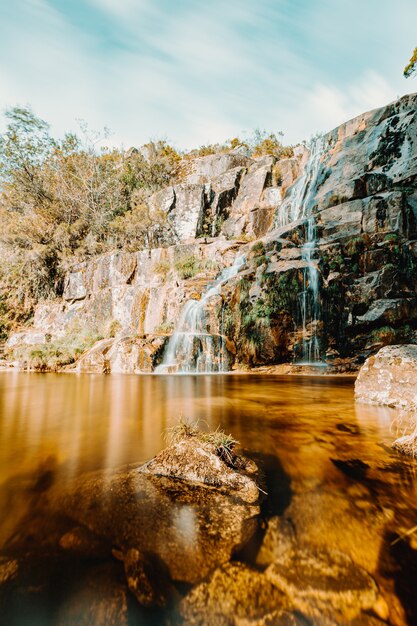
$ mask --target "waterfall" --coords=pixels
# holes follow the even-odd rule
[[[317,326],[321,316],[321,311],[319,295],[319,273],[313,258],[316,246],[316,227],[314,217],[309,217],[307,222],[306,231],[306,241],[301,250],[302,259],[307,262],[307,266],[303,271],[303,291],[298,295],[303,328],[303,345],[302,358],[301,362],[304,364],[317,364],[321,362],[318,337],[317,334]],[[310,334],[307,328],[307,323],[310,327]]]
[[[316,189],[316,184],[319,172],[324,146],[324,137],[320,135],[311,140],[309,147],[309,158],[300,177],[296,181],[289,190],[289,193],[281,205],[276,222],[275,226],[285,226],[292,222],[309,216],[311,212],[311,201],[313,200]]]
[[[317,268],[317,264],[314,260],[317,242],[317,236],[315,218],[311,215],[312,203],[317,187],[317,183],[324,146],[324,136],[318,136],[311,141],[310,148],[310,155],[302,174],[291,188],[289,194],[281,206],[276,226],[283,226],[300,219],[307,218],[306,225],[305,243],[301,248],[301,257],[308,264],[303,271],[303,289],[298,295],[298,299],[303,329],[303,339],[301,364],[323,364],[321,359],[317,329],[318,324],[321,318],[321,310],[319,288],[319,272]]]
[[[206,308],[212,298],[220,295],[222,286],[229,280],[238,273],[246,261],[245,255],[238,255],[232,266],[223,270],[217,278],[205,291],[200,300],[190,299],[183,308],[176,330],[170,338],[164,354],[162,363],[155,369],[155,373],[188,372],[211,373],[227,371],[227,353],[223,327],[224,321],[224,314],[222,306],[220,335],[210,335]]]

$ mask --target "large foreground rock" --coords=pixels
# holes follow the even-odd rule
[[[406,408],[411,404],[417,404],[417,345],[409,344],[410,345],[387,346],[379,350],[377,354],[367,359],[360,371],[355,384],[355,399],[360,402]]]
[[[131,560],[132,550],[136,550],[148,563],[153,561],[164,569],[172,580],[194,583],[204,578],[216,567],[230,560],[232,554],[246,543],[256,530],[259,511],[256,482],[243,470],[234,470],[216,455],[215,449],[209,445],[199,444],[192,438],[181,445],[177,444],[143,467],[133,466],[114,472],[100,472],[80,477],[66,491],[58,490],[50,492],[49,502],[55,512],[62,513],[84,525],[99,536],[110,541],[117,550],[120,558]],[[167,459],[176,460],[171,471]]]

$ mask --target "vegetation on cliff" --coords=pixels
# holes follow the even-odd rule
[[[408,78],[415,74],[417,70],[417,47],[416,47],[411,57],[409,62],[404,69],[404,75],[407,79]]]
[[[257,131],[248,140],[232,139],[222,144],[208,145],[186,153],[178,151],[164,140],[151,141],[139,150],[133,148],[127,151],[106,147],[107,131],[100,134],[91,131],[81,122],[79,134],[69,133],[62,139],[53,138],[47,123],[35,116],[29,108],[14,107],[6,112],[7,126],[0,136],[0,216],[2,223],[0,238],[0,335],[4,337],[11,327],[30,318],[35,304],[41,299],[50,299],[62,294],[64,274],[69,265],[95,255],[121,248],[132,251],[166,245],[170,229],[163,211],[151,209],[147,201],[152,194],[180,178],[180,161],[220,152],[228,152],[239,147],[249,155],[258,156],[269,154],[280,156],[291,154],[291,149],[282,145],[280,135]]]

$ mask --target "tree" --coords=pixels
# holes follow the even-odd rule
[[[7,126],[0,136],[0,259],[0,317],[9,323],[25,321],[30,316],[37,301],[42,298],[52,298],[61,294],[63,286],[63,277],[69,265],[95,255],[117,248],[137,249],[156,246],[164,237],[164,221],[161,215],[150,215],[146,200],[152,193],[169,184],[180,157],[165,141],[150,142],[140,150],[122,151],[101,146],[108,134],[92,132],[81,122],[79,135],[68,134],[60,141],[50,135],[49,125],[38,117],[29,108],[15,107],[6,112]]]
[[[417,48],[416,46],[409,62],[405,68],[403,73],[406,78],[408,78],[412,76],[417,70]]]

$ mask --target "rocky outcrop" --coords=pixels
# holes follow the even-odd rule
[[[357,401],[362,402],[405,408],[411,405],[417,405],[417,345],[401,345],[399,346],[387,346],[383,348],[367,360],[360,370],[355,385],[355,397]]]
[[[417,324],[417,158],[415,138],[417,126],[417,94],[406,96],[387,106],[361,115],[321,137],[311,148],[297,146],[293,157],[278,160],[274,155],[250,159],[242,149],[186,161],[180,165],[178,181],[149,198],[150,211],[164,212],[171,227],[171,246],[134,253],[116,252],[73,267],[66,278],[63,300],[38,305],[32,329],[10,336],[8,346],[11,351],[21,344],[47,343],[78,328],[94,327],[107,339],[109,326],[116,326],[114,345],[109,348],[104,371],[148,372],[158,366],[163,353],[163,344],[176,327],[187,300],[200,300],[211,281],[225,268],[230,267],[239,255],[247,257],[236,275],[221,282],[215,298],[208,301],[204,333],[216,338],[216,345],[227,346],[227,367],[253,367],[310,361],[325,363],[341,371],[353,371],[384,345],[415,343]],[[80,368],[88,372],[88,358]]]

